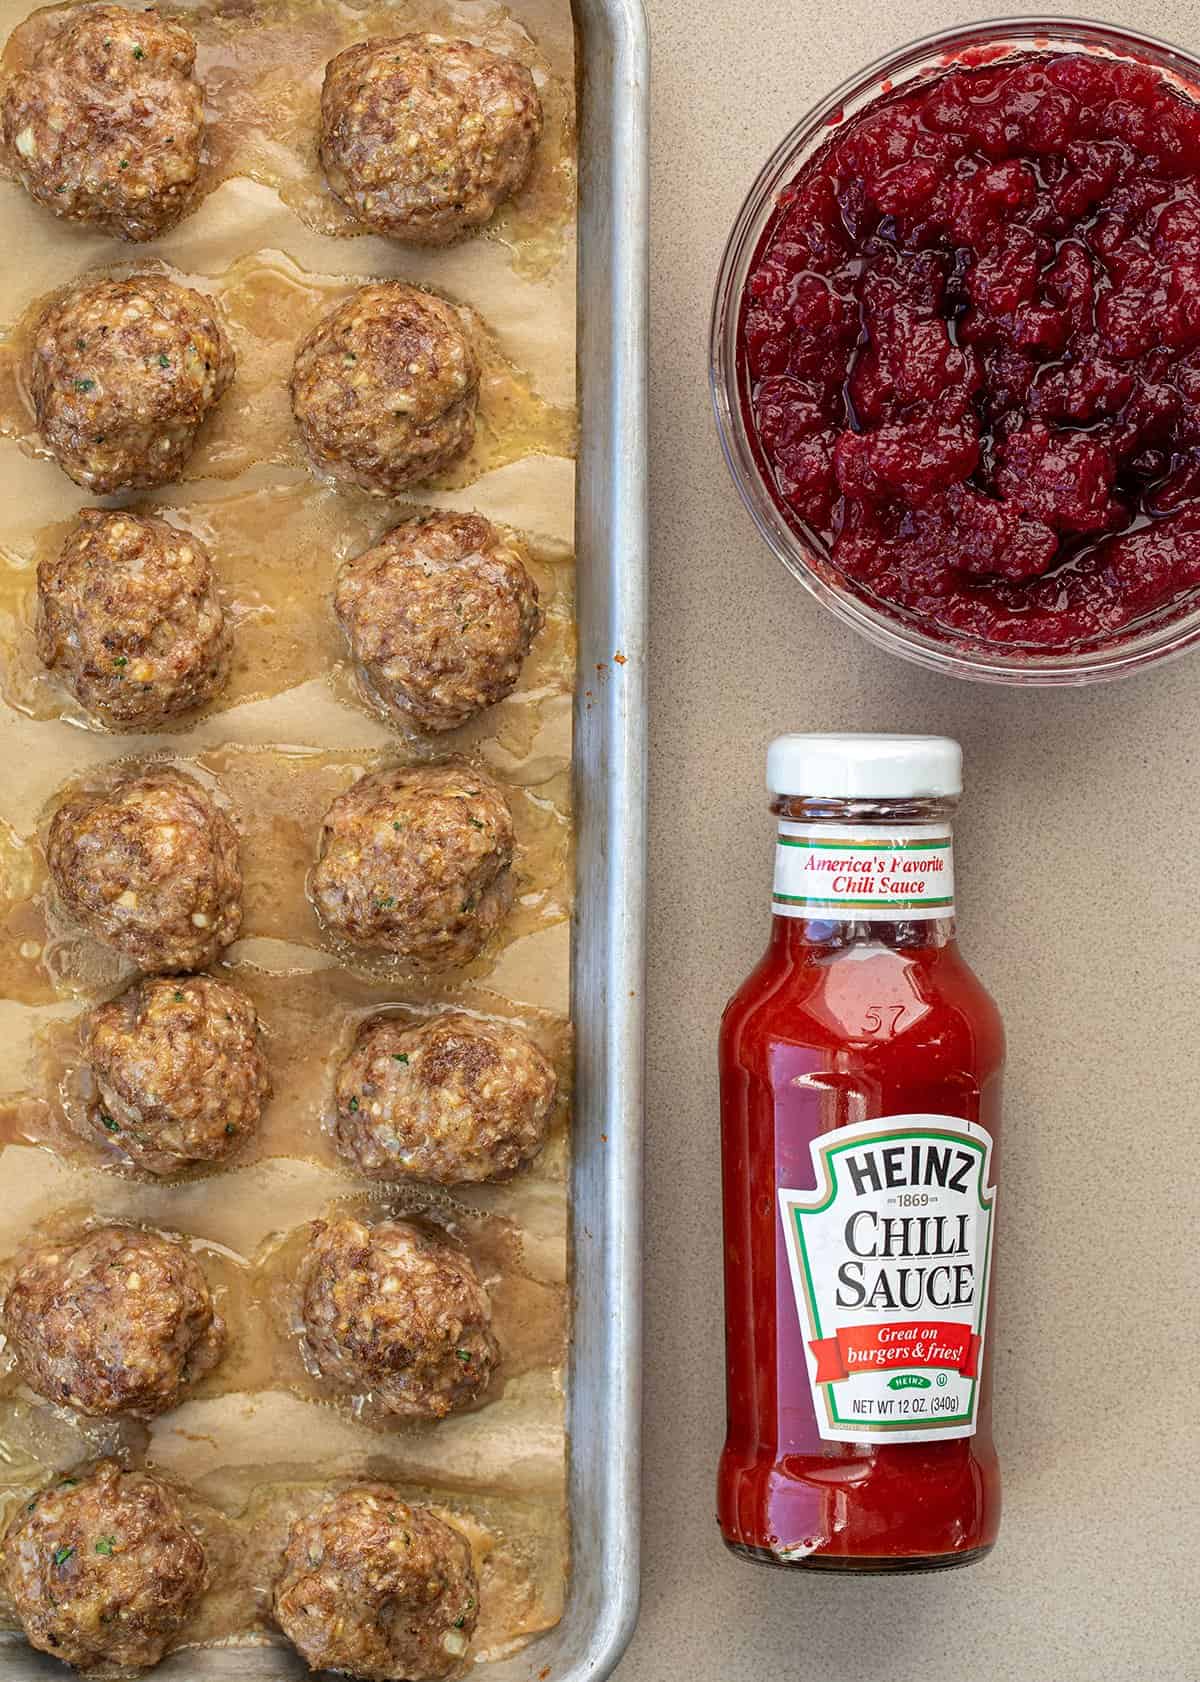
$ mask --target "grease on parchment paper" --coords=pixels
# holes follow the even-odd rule
[[[416,511],[303,480],[291,485],[261,484],[205,502],[184,502],[180,487],[169,487],[141,504],[201,541],[210,552],[235,638],[230,680],[202,711],[207,716],[270,698],[302,683],[327,683],[334,698],[373,717],[388,717],[360,680],[331,606],[338,563],[374,544],[398,519]],[[511,696],[461,729],[432,738],[393,720],[398,750],[423,757],[461,751],[489,739],[513,760],[524,760],[556,711],[569,704],[575,663],[573,558],[555,553],[554,547],[533,545],[529,562],[546,618]],[[101,728],[38,657],[35,640],[37,564],[57,551],[70,529],[70,521],[54,521],[31,531],[25,545],[0,570],[0,693],[11,707],[35,720],[62,718],[86,728]],[[203,713],[194,711],[168,728],[167,736],[194,730]]]
[[[242,617],[246,661],[225,704],[163,737],[118,738],[86,727],[59,693],[18,691],[23,673],[10,670],[0,702],[0,762],[7,768],[0,829],[0,942],[38,1001],[0,1004],[0,1082],[8,1141],[0,1160],[0,1249],[10,1251],[27,1225],[65,1208],[144,1218],[228,1246],[227,1268],[352,1191],[320,1131],[325,1090],[266,1120],[263,1151],[224,1173],[158,1188],[95,1156],[54,1153],[33,1124],[50,1125],[83,1007],[124,980],[121,968],[66,929],[48,975],[38,852],[28,841],[56,788],[117,758],[165,751],[218,776],[248,813],[248,935],[230,954],[229,974],[253,992],[283,1059],[303,1043],[294,1078],[316,1080],[358,1012],[383,1006],[427,1011],[444,1002],[520,1020],[565,1058],[570,852],[569,804],[575,340],[572,20],[562,0],[529,0],[513,18],[487,0],[413,0],[404,27],[444,25],[473,38],[527,32],[555,133],[532,186],[485,235],[440,251],[408,249],[349,230],[315,174],[302,132],[319,87],[319,59],[376,24],[371,9],[318,0],[293,103],[275,116],[228,67],[233,26],[200,3],[178,7],[196,16],[211,107],[245,114],[250,179],[227,178],[141,262],[163,261],[212,291],[226,287],[248,377],[196,462],[208,474],[142,499],[214,538],[217,566]],[[494,1402],[430,1431],[377,1429],[297,1386],[200,1393],[127,1446],[194,1487],[209,1509],[220,1582],[186,1639],[265,1639],[262,1596],[284,1518],[320,1498],[313,1474],[395,1476],[410,1496],[432,1498],[471,1528],[484,1573],[477,1655],[497,1658],[560,1616],[567,1556],[561,1350],[538,1340],[566,1270],[568,1127],[564,1109],[543,1158],[509,1187],[477,1188],[465,1199],[485,1229],[519,1242],[519,1257],[498,1279],[498,1312],[514,1325],[520,1356]],[[291,813],[273,853],[265,811],[294,776],[312,818],[325,782],[374,757],[409,758],[434,751],[471,751],[516,789],[528,835],[545,842],[515,926],[477,972],[433,981],[339,967],[308,919],[301,882],[315,836]],[[552,622],[512,700],[436,748],[402,736],[362,705],[345,665],[328,669],[338,645],[325,594],[306,616],[306,597],[326,587],[337,558],[416,506],[427,504],[484,513],[530,538]],[[485,323],[494,379],[484,392],[480,450],[463,482],[382,505],[322,486],[289,452],[278,384],[301,320],[359,281],[394,277],[437,288]],[[27,624],[38,549],[89,500],[48,461],[0,441],[0,594],[9,651]],[[0,181],[7,259],[0,277],[0,321],[14,326],[37,299],[86,273],[129,263],[129,248],[48,217],[13,184]],[[12,1492],[111,1443],[18,1394],[0,1402],[1,1479]],[[301,13],[300,0],[260,0],[252,15],[275,30]],[[226,1568],[234,1536],[262,1538],[245,1570]],[[279,35],[255,44],[259,71],[282,62]],[[24,20],[20,0],[0,0],[0,34]],[[209,187],[232,167],[216,137]],[[303,1465],[280,1461],[278,1444],[304,1444]]]
[[[108,266],[103,272],[122,277],[144,273],[161,274],[216,298],[238,358],[235,382],[202,427],[182,476],[184,485],[203,479],[231,480],[264,465],[302,470],[308,465],[291,414],[288,385],[296,347],[312,325],[354,293],[359,280],[306,271],[283,252],[260,250],[212,278],[146,259]],[[576,448],[575,407],[551,405],[534,390],[528,376],[510,360],[484,315],[465,303],[458,309],[480,362],[481,376],[475,440],[468,454],[421,490],[426,497],[470,487],[490,473],[530,454],[573,458]],[[47,298],[40,296],[8,330],[0,346],[0,436],[18,439],[29,452],[45,453],[37,438],[26,385],[31,335]]]
[[[337,0],[260,0],[251,8],[222,5],[211,0],[166,0],[159,11],[186,24],[197,41],[196,77],[204,89],[207,129],[199,196],[204,197],[232,178],[247,177],[271,188],[309,229],[328,238],[361,236],[363,227],[325,185],[316,145],[322,79],[327,61],[347,46],[364,38],[427,31],[464,37],[526,65],[533,74],[543,106],[544,130],[528,180],[478,237],[499,245],[515,268],[535,279],[554,269],[571,234],[576,191],[572,52],[561,27],[560,7],[537,0],[522,9],[521,21],[505,6],[474,0],[408,0],[401,14],[393,4],[353,5]],[[8,28],[2,67],[7,72],[26,65],[74,7],[62,5],[41,8]]]

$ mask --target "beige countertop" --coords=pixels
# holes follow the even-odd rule
[[[718,452],[707,393],[706,326],[719,252],[752,175],[787,128],[837,81],[888,48],[952,22],[998,14],[1000,6],[769,0],[649,0],[653,45],[651,813],[644,1596],[641,1623],[618,1682],[807,1682],[1197,1682],[1200,1676],[1199,1320],[1194,1289],[1200,1209],[1200,941],[1200,652],[1156,674],[1074,693],[1013,693],[938,678],[871,649],[812,602],[765,550],[736,499]],[[1011,1038],[998,1274],[997,1410],[1007,1512],[996,1552],[974,1569],[930,1578],[817,1580],[752,1568],[726,1555],[713,1524],[713,1475],[723,1431],[719,1180],[714,1048],[719,1011],[765,942],[772,832],[762,789],[766,739],[786,727],[950,732],[964,742],[967,784],[959,825],[962,936],[967,953],[999,999]],[[1199,49],[1200,23],[1190,6],[1147,0],[1089,10]]]

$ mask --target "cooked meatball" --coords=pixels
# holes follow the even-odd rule
[[[365,1021],[336,1078],[336,1137],[339,1151],[364,1174],[376,1178],[406,1177],[445,1184],[506,1179],[541,1149],[557,1091],[553,1066],[526,1034],[514,1026],[478,1019],[459,1012],[446,1012],[418,1025],[407,1025],[391,1015]]]
[[[542,110],[531,73],[516,61],[467,42],[426,33],[390,39],[369,39],[344,50],[327,65],[321,103],[320,158],[332,191],[376,233],[416,243],[443,244],[485,223],[527,177],[542,126]]]
[[[149,1420],[176,1405],[185,1388],[213,1368],[222,1353],[226,1333],[202,1269],[182,1241],[132,1226],[105,1225],[65,1241],[40,1243],[18,1260],[4,1303],[3,1324],[23,1377],[40,1396],[93,1417],[127,1415]]]
[[[106,722],[117,727],[151,729],[207,701],[223,686],[229,671],[232,639],[207,551],[196,539],[151,516],[84,508],[58,554],[39,563],[37,647],[45,666],[58,670],[76,699]]]
[[[490,1328],[492,1307],[469,1258],[446,1239],[405,1220],[384,1220],[370,1227],[346,1215],[329,1222],[315,1221],[298,1273],[299,1313],[306,1356],[321,1375],[353,1395],[371,1395],[391,1412],[410,1417],[439,1418],[474,1401],[487,1387],[500,1354]]]
[[[4,94],[2,118],[5,151],[22,184],[35,200],[63,218],[90,224],[130,242],[149,240],[171,227],[189,207],[197,181],[204,128],[202,92],[192,77],[196,44],[187,29],[152,10],[134,12],[114,5],[73,12],[39,50],[31,66],[13,76]]]
[[[183,971],[204,967],[236,938],[241,922],[241,878],[237,836],[231,823],[198,781],[172,768],[158,766],[126,777],[107,790],[76,793],[59,806],[48,831],[47,857],[51,875],[65,908],[91,935],[115,948],[145,971]]]
[[[274,1614],[281,1629],[313,1670],[341,1672],[369,1682],[431,1682],[454,1673],[467,1651],[477,1620],[478,1588],[469,1545],[462,1533],[425,1507],[410,1507],[386,1484],[362,1483],[340,1492],[309,1517],[294,1522],[274,1590]]]
[[[161,484],[179,478],[201,426],[230,383],[237,359],[210,300],[162,275],[80,281],[48,305],[34,328],[29,384],[38,429],[47,448],[72,480],[96,494]]]
[[[395,953],[421,968],[444,968],[473,960],[509,911],[514,891],[511,867],[515,843],[511,812],[503,793],[487,774],[458,761],[443,764],[386,770],[366,775],[333,801],[323,821],[318,860],[311,877],[311,894],[324,923],[334,934],[360,945]]]
[[[542,623],[537,590],[518,547],[504,540],[488,520],[472,515],[438,514],[397,526],[374,547],[342,564],[336,581],[335,608],[354,654],[375,694],[398,716],[435,732],[455,728],[508,695],[519,679],[522,663]]]
[[[88,1117],[98,1134],[120,1147],[135,1163],[155,1174],[167,1175],[197,1164],[219,1162],[257,1126],[270,1086],[255,1007],[241,990],[208,976],[145,979],[87,1016],[83,1032],[84,1051],[99,1091]]]
[[[315,466],[374,493],[390,494],[440,473],[469,450],[473,442],[480,367],[458,311],[444,299],[397,281],[363,286],[317,323],[298,347],[290,384],[292,408],[307,451]]]
[[[157,1663],[194,1610],[207,1583],[204,1547],[187,1525],[174,1493],[147,1472],[124,1470],[113,1461],[103,1461],[85,1475],[58,1478],[19,1510],[3,1541],[4,1582],[30,1644],[85,1673],[103,1667],[106,1674],[145,1669]]]

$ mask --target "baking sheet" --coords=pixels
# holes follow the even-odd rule
[[[183,1639],[264,1638],[262,1593],[287,1517],[314,1501],[325,1478],[391,1475],[469,1524],[483,1573],[476,1656],[498,1657],[560,1615],[566,1558],[563,1362],[566,1339],[568,1100],[562,1101],[548,1149],[514,1185],[427,1200],[476,1253],[493,1287],[506,1370],[495,1400],[432,1428],[383,1427],[314,1392],[277,1313],[281,1263],[301,1226],[339,1200],[383,1201],[340,1172],[324,1131],[327,1067],[362,1016],[383,1005],[421,1014],[444,1002],[521,1022],[556,1057],[569,1094],[568,935],[572,877],[570,755],[573,672],[574,229],[571,215],[573,44],[568,4],[533,0],[518,15],[480,1],[404,7],[402,28],[437,27],[519,51],[545,85],[552,180],[538,175],[494,231],[444,252],[414,251],[347,232],[303,145],[328,52],[395,22],[395,11],[316,4],[189,8],[222,109],[234,114],[257,180],[227,179],[229,158],[213,146],[212,191],[194,215],[131,265],[165,264],[222,298],[241,360],[239,377],[181,483],[141,499],[208,540],[235,619],[239,652],[229,693],[183,730],[141,738],[96,731],[29,657],[33,568],[86,498],[52,463],[31,456],[17,367],[22,318],[39,297],[90,269],[130,268],[131,248],[55,223],[9,184],[0,186],[10,258],[0,282],[0,638],[4,659],[0,716],[3,832],[0,839],[0,1090],[3,1094],[0,1252],[9,1252],[33,1224],[91,1213],[142,1220],[197,1237],[213,1281],[235,1305],[231,1354],[183,1407],[121,1441],[194,1488],[213,1541],[220,1583]],[[353,280],[394,276],[436,286],[471,314],[486,362],[479,445],[469,469],[407,498],[408,505],[475,509],[526,534],[550,619],[514,695],[484,719],[433,744],[389,729],[370,712],[346,664],[328,603],[334,569],[407,509],[320,485],[296,455],[281,391],[294,339]],[[62,922],[46,889],[37,840],[59,791],[75,779],[111,776],[114,761],[159,755],[220,786],[242,833],[246,922],[225,968],[256,997],[277,1087],[256,1146],[228,1170],[163,1187],[138,1180],[73,1131],[70,1096],[77,1015],[128,978],[112,956]],[[478,758],[510,789],[519,833],[518,907],[495,948],[466,970],[432,982],[331,950],[302,893],[323,806],[362,769],[456,751]],[[13,1388],[0,1398],[0,1486],[13,1501],[44,1474],[110,1445],[111,1430],[80,1429]],[[239,81],[230,65],[236,35],[252,39],[255,75]],[[313,17],[303,52],[282,51],[299,18]],[[270,94],[269,61],[293,91],[285,104]],[[21,20],[22,9],[4,1],[0,34]]]

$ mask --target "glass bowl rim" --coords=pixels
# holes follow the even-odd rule
[[[843,80],[795,123],[773,149],[746,193],[721,256],[710,321],[709,378],[720,446],[733,483],[766,545],[818,602],[870,642],[928,669],[975,681],[1034,686],[1077,685],[1115,679],[1182,654],[1200,640],[1200,592],[1191,607],[1143,631],[1096,648],[1041,655],[1030,652],[1007,656],[983,647],[961,648],[874,606],[839,579],[831,560],[812,539],[802,538],[782,514],[753,455],[741,410],[737,342],[746,273],[774,211],[779,190],[843,117],[856,115],[872,98],[937,71],[947,50],[1010,43],[1013,51],[1082,47],[1144,62],[1176,83],[1200,105],[1200,57],[1151,35],[1121,25],[1066,15],[1033,14],[956,24],[916,38],[886,52]]]

